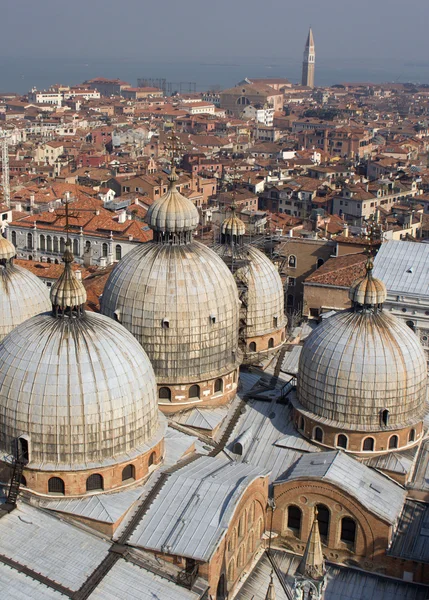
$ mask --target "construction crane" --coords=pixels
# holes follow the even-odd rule
[[[4,204],[10,209],[10,189],[9,166],[9,159],[8,144],[8,140],[11,135],[6,132],[0,131],[1,154],[2,162],[2,177],[3,199]]]

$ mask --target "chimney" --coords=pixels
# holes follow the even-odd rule
[[[128,236],[129,241],[133,241],[133,236],[131,235]]]
[[[30,195],[30,206],[33,207],[35,203],[35,194],[33,193],[31,194]]]
[[[75,275],[77,280],[81,281],[82,279],[82,272],[80,270],[76,270],[78,271],[75,271]]]
[[[120,213],[119,214],[118,219],[118,223],[124,224],[127,219],[126,211],[125,210]]]

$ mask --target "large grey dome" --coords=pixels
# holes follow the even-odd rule
[[[286,326],[287,321],[284,312],[284,292],[282,282],[277,269],[268,257],[258,249],[248,245],[245,249],[249,260],[249,268],[243,267],[236,271],[236,278],[239,282],[243,278],[246,284],[247,290],[247,324],[246,335],[250,337],[262,335]]]
[[[49,314],[35,316],[15,328],[0,344],[0,452],[11,454],[14,438],[28,434],[30,446],[30,468],[51,469],[93,468],[123,460],[147,449],[145,445],[157,431],[159,427],[155,376],[147,356],[136,340],[119,324],[103,316],[90,313],[76,318],[56,318]]]
[[[51,306],[49,298],[49,292],[45,284],[36,276],[25,269],[13,264],[9,255],[5,255],[4,259],[0,259],[0,341],[19,324],[33,316],[50,310]]]
[[[239,287],[242,282],[245,289],[245,295],[243,299],[246,305],[246,337],[250,338],[260,336],[285,327],[288,322],[284,313],[284,292],[281,278],[276,268],[269,258],[261,251],[249,245],[240,245],[231,246],[227,244],[222,244],[216,247],[216,251],[227,263],[235,267],[234,276]]]
[[[179,245],[154,243],[142,244],[124,257],[115,268],[105,286],[101,302],[101,309],[104,314],[118,319],[139,341],[145,349],[153,365],[158,381],[164,383],[174,383],[205,380],[231,371],[237,366],[239,302],[237,288],[233,277],[225,264],[216,253],[201,243],[195,242]]]
[[[347,429],[376,431],[380,429],[380,415],[383,410],[389,410],[389,428],[400,428],[422,420],[425,408],[427,377],[427,367],[424,352],[416,336],[404,322],[384,311],[360,310],[351,309],[340,313],[326,320],[313,331],[304,344],[299,363],[297,392],[300,405],[330,425],[330,421]]]

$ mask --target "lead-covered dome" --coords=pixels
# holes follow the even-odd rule
[[[173,169],[168,192],[152,205],[147,221],[154,232],[154,241],[139,246],[120,261],[106,283],[101,302],[101,309],[104,314],[118,320],[133,334],[146,350],[154,368],[158,384],[194,383],[222,376],[233,371],[239,364],[238,347],[239,299],[234,279],[225,264],[210,248],[193,240],[192,233],[198,222],[198,211],[192,203],[178,192],[175,185],[176,177]],[[176,210],[180,205],[190,217],[182,218],[184,212]]]
[[[14,246],[11,242],[0,236],[0,341],[18,325],[27,319],[35,315],[49,310],[51,306],[47,287],[40,279],[29,271],[13,263],[13,258],[16,254]]]
[[[66,259],[66,267],[52,296],[52,312],[35,316],[15,328],[0,344],[0,452],[11,454],[16,439],[25,436],[30,446],[28,469],[67,470],[93,468],[132,459],[138,454],[148,450],[147,444],[159,429],[155,376],[147,355],[130,333],[120,325],[101,315],[86,313],[79,304],[85,293],[81,282],[76,280],[71,293],[63,293],[73,275],[70,264]]]
[[[246,337],[251,338],[267,334],[276,330],[285,328],[287,321],[284,311],[284,294],[283,285],[279,273],[275,266],[265,254],[256,248],[249,245],[236,246],[232,249],[227,243],[216,247],[216,251],[230,267],[234,269],[234,276],[238,286],[242,293],[242,300],[246,310]]]
[[[345,429],[369,431],[379,431],[387,426],[391,429],[400,429],[422,421],[425,409],[427,378],[427,366],[424,351],[413,331],[402,321],[382,309],[380,302],[383,290],[371,295],[372,301],[368,296],[357,294],[352,308],[327,319],[312,332],[305,342],[300,356],[297,387],[298,400],[302,408],[329,425]],[[371,281],[357,284],[360,289],[370,289]],[[371,271],[368,267],[366,278],[371,279]]]
[[[123,258],[117,265],[107,281],[101,301],[101,309],[104,314],[117,319],[136,337],[145,349],[151,361],[159,383],[174,383],[203,380],[235,369],[237,362],[239,301],[235,281],[225,264],[212,250],[197,241],[186,245],[166,245],[154,243],[142,244]]]

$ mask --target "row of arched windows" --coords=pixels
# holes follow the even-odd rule
[[[257,351],[257,347],[256,342],[251,342],[249,345],[249,351],[251,352],[255,352]],[[270,349],[274,348],[274,338],[269,338],[268,343],[268,349]]]
[[[158,395],[159,399],[165,401],[171,402],[172,398],[171,388],[163,386],[159,388]],[[195,384],[195,385],[190,386],[188,393],[188,399],[193,400],[201,399],[200,398],[201,391],[200,386]],[[217,379],[214,383],[214,394],[222,393],[224,389],[224,384],[222,379]]]
[[[357,528],[356,521],[350,517],[344,517],[341,519],[340,532],[340,541],[349,545],[355,546]],[[327,546],[330,526],[330,512],[327,506],[320,504],[317,507],[317,516],[320,534],[322,542]],[[301,534],[302,520],[303,517],[302,511],[297,505],[290,505],[287,510],[287,528],[291,530],[298,538]]]
[[[40,251],[45,251],[57,253],[64,253],[66,241],[64,237],[53,236],[41,234],[39,238],[39,247]],[[34,249],[34,239],[32,233],[27,233],[27,249]],[[115,260],[119,261],[122,257],[122,248],[120,244],[115,245]],[[75,238],[72,242],[73,252],[77,257],[80,254],[79,249],[79,240]],[[102,243],[102,257],[108,257],[108,243]],[[12,230],[11,240],[16,248],[17,240],[16,232]],[[91,248],[91,242],[88,240],[85,245],[85,251],[89,252]]]
[[[91,474],[86,481],[86,491],[93,491],[104,490],[104,477],[100,474]],[[48,482],[48,492],[52,494],[65,495],[65,485],[64,480],[58,477],[51,477]],[[135,480],[135,475],[136,473],[134,464],[128,464],[122,471],[122,482],[126,482]],[[149,457],[148,464],[149,467],[155,464],[156,460],[156,453],[153,451]]]
[[[370,452],[375,450],[375,437],[369,436],[362,441],[362,451],[368,451]],[[313,431],[312,439],[319,443],[324,443],[324,430],[320,427],[315,427]],[[336,446],[343,449],[347,449],[349,440],[345,434],[338,434],[336,438]],[[399,439],[398,435],[394,434],[389,438],[388,445],[388,449],[397,449],[399,446]],[[408,436],[408,443],[414,442],[416,438],[416,429],[411,429]],[[305,419],[301,416],[299,420],[298,427],[299,431],[304,431],[305,425]]]

